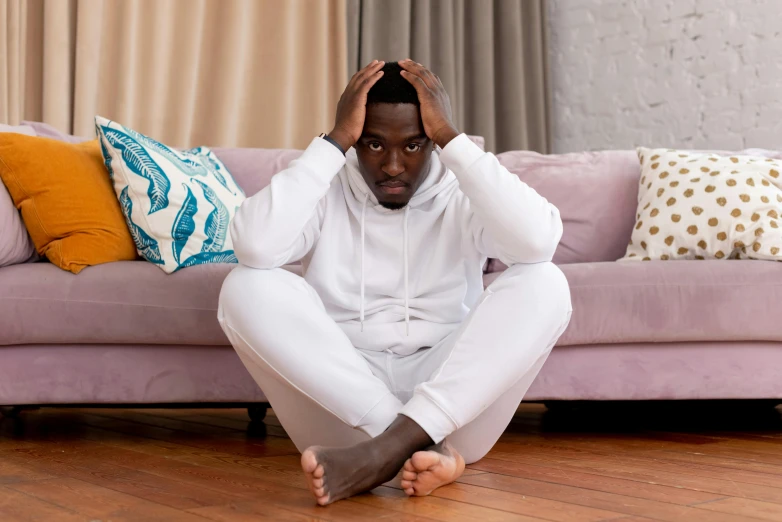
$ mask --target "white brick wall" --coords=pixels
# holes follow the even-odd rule
[[[782,149],[782,0],[549,0],[553,151],[558,152],[604,149],[624,149],[642,145],[651,147],[712,148],[734,150],[752,147]]]

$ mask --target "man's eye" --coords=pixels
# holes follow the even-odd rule
[[[382,145],[376,142],[372,142],[368,144],[369,149],[372,151],[379,151],[382,149]]]
[[[421,145],[412,143],[407,145],[409,151],[412,152],[416,152],[421,149]]]

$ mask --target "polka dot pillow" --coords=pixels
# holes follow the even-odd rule
[[[782,260],[782,177],[782,161],[760,157],[739,155],[725,156],[667,149],[637,148],[641,165],[636,222],[625,256],[620,261],[692,259],[746,259]]]

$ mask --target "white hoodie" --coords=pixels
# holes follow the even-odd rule
[[[550,262],[563,231],[558,209],[501,165],[493,154],[484,152],[463,133],[432,153],[429,173],[405,209],[391,210],[381,207],[360,174],[355,149],[350,149],[345,158],[333,144],[316,137],[300,157],[290,163],[288,168],[272,177],[271,184],[244,202],[231,223],[231,234],[238,263],[258,269],[273,269],[301,259],[304,279],[317,291],[327,311],[357,348],[408,355],[425,346],[432,346],[458,327],[483,291],[482,268],[488,256],[508,264]]]

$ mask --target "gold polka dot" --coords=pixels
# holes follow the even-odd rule
[[[649,201],[643,208],[643,210],[645,210],[649,207],[651,203]]]
[[[695,258],[697,260],[703,260],[705,259],[704,256],[698,255],[696,255]]]
[[[665,189],[663,188],[659,188],[657,192],[657,197],[659,197],[663,194]]]
[[[698,230],[698,229],[696,225],[692,225],[687,228],[687,232],[692,235],[693,235],[697,234]]]
[[[705,173],[708,173],[710,169],[709,168],[704,166],[703,168],[702,166],[700,170]]]
[[[734,175],[739,173],[739,171],[735,170],[731,171],[731,174],[735,174]]]
[[[761,248],[761,243],[757,242],[754,242],[752,248],[754,252],[758,252]]]
[[[674,161],[670,161],[669,163],[669,167],[670,165],[671,167],[676,165],[676,162]]]
[[[776,221],[772,220],[770,222],[770,226],[773,228],[778,228],[778,225]]]
[[[712,171],[710,174],[711,177],[716,176],[720,174],[720,171]]]
[[[739,223],[739,224],[736,225],[735,230],[738,232],[744,232],[745,230],[745,229],[744,225]]]
[[[647,249],[647,245],[645,241],[641,241],[641,243],[640,244],[643,249]]]
[[[705,250],[707,247],[707,243],[704,241],[706,240],[700,240],[698,243],[698,245],[700,248]]]
[[[636,225],[635,229],[638,230],[643,226],[643,222],[642,221],[638,221],[638,223]]]
[[[751,217],[751,221],[755,222],[759,220],[760,219],[760,215],[757,213],[753,213]]]
[[[767,216],[772,218],[776,219],[779,217],[777,212],[773,209],[768,211]]]
[[[716,187],[712,185],[708,185],[705,189],[706,192],[709,193],[713,192],[716,188]]]
[[[765,179],[761,179],[761,184],[764,186],[770,186],[770,183]]]
[[[764,232],[764,228],[760,227],[756,229],[754,233],[755,236],[758,237],[762,236]]]
[[[718,224],[718,219],[713,217],[708,220],[708,224],[713,227],[717,226]]]
[[[693,189],[687,189],[686,191],[685,189],[684,196],[687,197],[691,197],[694,193]]]
[[[716,162],[719,160],[716,158],[711,157],[707,159],[710,161]]]
[[[728,179],[726,182],[727,185],[732,187],[736,185],[737,183],[735,179]]]
[[[776,195],[776,199],[778,203],[779,202],[782,203],[782,196],[780,195]]]
[[[653,170],[658,168],[659,167],[659,163],[657,162],[652,164],[651,163],[651,167]]]
[[[659,214],[659,210],[656,208],[654,208],[650,213],[650,217],[655,217]]]
[[[700,180],[700,178],[698,177],[694,177],[696,178],[692,178],[691,177],[690,182],[696,183],[694,182],[699,182]]]
[[[682,158],[686,158],[689,156],[686,154],[679,154],[678,157]]]
[[[647,185],[647,189],[651,188],[652,184],[652,182],[649,182]]]
[[[739,197],[743,203],[744,201],[745,203],[750,201],[750,196],[747,194],[740,194]]]
[[[731,215],[734,217],[738,217],[742,214],[741,213],[740,209],[736,208],[732,210]]]
[[[726,198],[722,197],[720,197],[716,199],[716,202],[721,206],[725,206],[727,201]]]
[[[666,171],[663,171],[659,176],[660,179],[665,179],[670,174]]]
[[[697,206],[693,206],[695,207],[692,207],[692,211],[695,215],[699,215],[703,212],[703,208]]]
[[[778,178],[779,177],[779,173],[777,170],[773,169],[771,169],[769,173],[770,176],[774,178]]]
[[[628,257],[636,257],[636,254],[634,253],[630,253]]]
[[[725,255],[723,252],[718,250],[715,254],[715,257],[718,259],[722,259]]]
[[[666,254],[664,254],[660,256],[660,260],[668,260],[669,258],[670,257]]]
[[[719,232],[717,235],[717,239],[721,241],[723,241],[727,239],[727,234],[724,232]]]
[[[679,170],[680,174],[688,174],[690,172],[689,169],[683,168]]]
[[[671,217],[672,221],[675,222],[679,222],[681,218],[682,217],[678,214],[672,214]]]
[[[734,248],[744,248],[745,246],[745,245],[741,240],[734,242]]]
[[[667,236],[664,241],[667,244],[665,245],[671,246],[674,240],[674,237],[672,236]]]
[[[655,155],[650,158],[651,162],[652,161],[659,159],[660,156],[659,155]]]
[[[769,203],[769,198],[766,196],[764,195],[760,198],[763,203]]]
[[[750,186],[755,186],[755,184],[753,178],[747,178],[746,183]]]
[[[771,247],[770,252],[772,255],[776,255],[779,251],[779,248],[777,247]]]
[[[676,203],[676,199],[672,197],[668,199],[666,203],[668,205],[666,206],[671,206],[675,204]]]
[[[677,181],[673,181],[668,184],[672,187],[675,187],[679,185],[679,182]]]
[[[734,163],[738,163],[738,158],[734,157],[730,157],[730,160]]]
[[[684,255],[688,253],[689,251],[689,249],[684,247],[680,247],[677,252],[678,255]]]
[[[656,226],[652,226],[649,230],[649,231],[651,235],[655,235],[659,232],[659,228]]]
[[[645,257],[641,260],[644,261],[649,261],[652,259],[649,257]]]
[[[640,183],[642,186],[645,182],[646,178],[646,176],[642,176],[641,181],[640,179]]]

